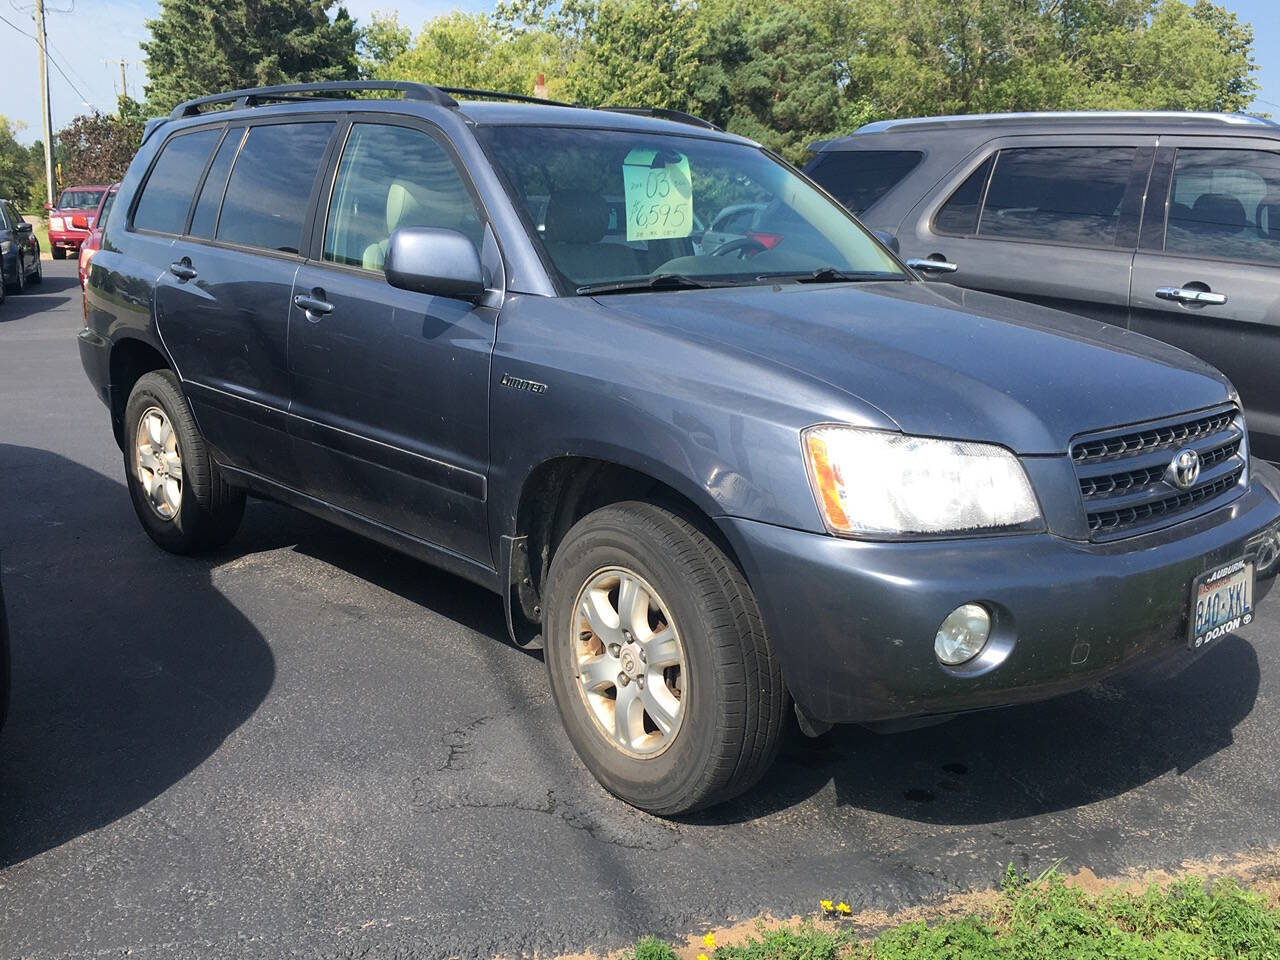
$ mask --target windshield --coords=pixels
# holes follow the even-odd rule
[[[691,136],[593,129],[496,126],[480,132],[550,264],[566,287],[579,293],[594,293],[609,285],[625,289],[775,282],[783,278],[827,283],[853,279],[908,279],[895,260],[841,209],[788,168],[755,146]]]
[[[93,190],[69,188],[62,192],[57,205],[58,209],[96,209],[103,195],[103,190]]]

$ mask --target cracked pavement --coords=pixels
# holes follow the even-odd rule
[[[612,800],[581,768],[561,731],[538,658],[507,644],[500,600],[469,584],[277,505],[252,501],[239,537],[217,556],[176,559],[151,546],[134,519],[106,415],[80,370],[74,339],[81,315],[73,263],[47,263],[45,285],[0,306],[0,562],[13,630],[14,694],[9,724],[0,734],[0,957],[199,957],[418,958],[541,954],[622,947],[644,933],[691,934],[731,918],[811,912],[819,897],[846,898],[856,909],[896,909],[994,883],[1008,862],[1038,871],[1057,860],[1104,875],[1280,846],[1280,654],[1280,600],[1269,598],[1256,622],[1172,680],[1114,682],[1050,703],[980,714],[912,733],[882,737],[854,728],[791,743],[766,781],[742,800],[681,823],[654,819]]]

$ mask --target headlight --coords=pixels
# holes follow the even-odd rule
[[[993,530],[1022,527],[1040,520],[1039,507],[1023,467],[1008,449],[990,444],[935,439],[835,425],[819,425],[803,431],[803,443],[811,485],[828,529],[835,534],[869,537]]]
[[[50,220],[50,230],[63,231],[64,229],[64,221],[62,217],[52,217]]]

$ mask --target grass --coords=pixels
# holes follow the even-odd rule
[[[48,226],[47,219],[42,217],[34,225],[34,234],[39,240],[41,255],[42,259],[47,259],[51,257],[51,248],[49,243]]]
[[[1032,880],[1010,867],[998,895],[984,909],[972,915],[933,923],[913,922],[889,928],[871,939],[859,936],[851,923],[839,920],[809,921],[768,930],[761,928],[740,944],[712,947],[710,938],[703,954],[710,960],[1104,960],[1277,960],[1280,956],[1280,911],[1230,878],[1207,883],[1196,876],[1140,890],[1116,888],[1094,895],[1068,883],[1054,870]],[[646,937],[627,955],[628,960],[678,960],[675,950],[660,940]]]

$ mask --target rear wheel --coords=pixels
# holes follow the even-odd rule
[[[126,406],[124,432],[124,460],[129,489],[135,510],[145,530],[158,545],[174,553],[186,554],[212,549],[225,544],[235,533],[243,516],[245,493],[228,485],[218,471],[199,432],[174,373],[164,370],[144,374],[133,388]]]
[[[552,690],[571,742],[588,768],[607,789],[632,805],[659,815],[682,814],[729,799],[754,784],[774,760],[782,732],[787,700],[779,669],[752,594],[740,571],[716,544],[688,520],[650,503],[630,502],[605,507],[583,518],[570,530],[554,556],[548,581],[544,643]]]

